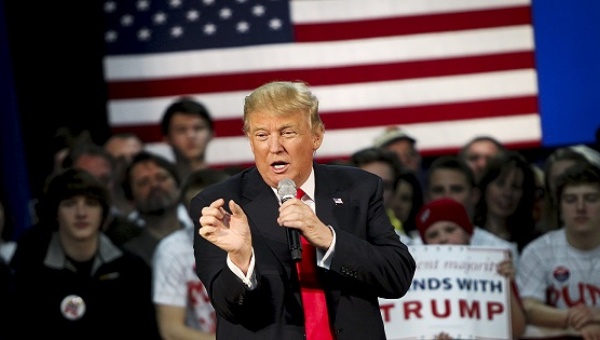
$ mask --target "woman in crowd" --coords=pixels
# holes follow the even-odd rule
[[[474,224],[479,226],[508,241],[516,243],[519,251],[532,240],[541,234],[535,228],[535,222],[533,218],[533,209],[535,201],[535,177],[530,163],[519,153],[515,151],[510,151],[490,160],[485,169],[479,184],[481,196],[475,208]]]

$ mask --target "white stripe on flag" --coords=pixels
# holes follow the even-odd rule
[[[526,5],[530,4],[530,0],[453,0],[449,1],[437,0],[432,1],[420,0],[416,1],[406,0],[370,0],[367,5],[364,0],[316,0],[292,0],[290,4],[294,23],[313,23],[358,20],[377,18],[443,13],[501,8]]]

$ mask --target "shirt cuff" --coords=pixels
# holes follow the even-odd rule
[[[326,252],[319,248],[317,250],[316,258],[317,262],[317,266],[329,270],[330,268],[334,253],[335,253],[336,238],[336,234],[334,228],[328,225],[332,233],[333,238],[331,244],[329,248]]]
[[[254,251],[252,247],[251,261],[249,265],[247,274],[245,276],[241,269],[234,264],[228,254],[226,261],[229,268],[247,287],[250,291],[257,287],[257,282],[255,272],[255,260]]]

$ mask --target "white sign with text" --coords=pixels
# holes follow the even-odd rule
[[[380,307],[388,340],[401,339],[432,339],[441,332],[445,332],[455,339],[511,339],[510,304],[511,289],[507,279],[497,273],[497,266],[501,261],[509,256],[505,249],[485,247],[450,245],[417,245],[408,247],[417,264],[417,269],[409,292],[401,299],[380,299]]]

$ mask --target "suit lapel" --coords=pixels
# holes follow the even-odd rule
[[[315,194],[316,214],[323,223],[331,225],[335,224],[336,220],[334,212],[336,207],[333,198],[341,196],[337,190],[337,183],[332,176],[329,176],[325,167],[315,164],[314,168],[315,170]]]
[[[276,220],[278,216],[278,206],[277,199],[272,190],[261,178],[257,170],[253,170],[249,174],[243,181],[242,187],[244,200],[241,205],[247,215],[252,229],[252,233],[259,233],[266,238],[280,242],[284,241],[285,236],[285,232],[278,232],[283,230],[277,225]]]
[[[278,198],[272,190],[263,180],[260,176],[258,170],[254,169],[243,179],[242,190],[243,202],[239,203],[245,211],[249,221],[253,238],[253,243],[256,252],[271,251],[280,262],[291,262],[291,258],[288,253],[287,248],[287,238],[285,229],[278,225],[276,221],[279,214],[278,209],[279,207]],[[255,242],[262,238],[265,242]],[[288,265],[283,265],[289,273],[287,269]]]

